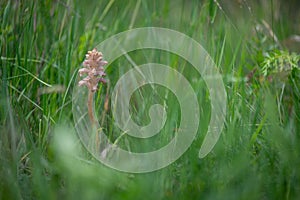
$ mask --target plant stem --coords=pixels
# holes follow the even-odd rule
[[[95,126],[96,124],[96,123],[93,112],[93,100],[94,92],[93,92],[90,90],[89,89],[88,96],[88,113],[92,126]]]
[[[89,89],[88,96],[88,113],[91,123],[92,128],[92,132],[96,131],[95,132],[96,138],[96,149],[98,149],[100,144],[99,135],[98,136],[97,126],[93,111],[93,102],[94,92],[90,90]]]

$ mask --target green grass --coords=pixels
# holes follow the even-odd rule
[[[299,26],[299,3],[295,0],[288,3],[279,0],[263,1],[215,1],[211,0],[173,1],[90,1],[86,2],[74,0],[62,1],[4,1],[0,2],[0,52],[1,56],[0,65],[0,199],[263,199],[300,199],[300,103],[299,42],[290,39],[290,35],[300,35]],[[227,94],[227,110],[225,126],[220,139],[211,153],[205,158],[199,160],[198,153],[210,119],[210,106],[209,93],[204,82],[188,62],[178,56],[168,52],[156,50],[138,50],[127,54],[138,66],[151,61],[172,66],[188,79],[198,97],[201,119],[198,134],[193,144],[178,160],[167,167],[158,171],[142,174],[131,174],[116,171],[103,165],[91,156],[80,143],[75,130],[72,113],[72,92],[76,82],[77,72],[83,61],[85,53],[107,38],[117,33],[133,28],[149,26],[170,28],[181,32],[200,42],[213,58],[222,74]],[[131,146],[132,150],[146,152],[165,145],[172,137],[180,118],[180,108],[175,96],[165,88],[157,85],[148,85],[135,92],[131,100],[131,110],[135,121],[143,125],[149,122],[148,109],[154,103],[166,103],[168,107],[168,121],[161,134],[143,142],[125,135],[117,141],[124,148]],[[106,85],[101,86],[95,99],[98,117],[107,136],[114,141],[123,133],[114,126],[114,120],[110,110],[106,112],[103,108],[106,95],[110,95],[119,77],[134,66],[126,57],[122,56],[109,65],[107,71],[110,87]],[[297,62],[276,62],[277,57],[288,60],[292,58]],[[272,60],[272,64],[267,66],[272,75],[264,73],[268,60]],[[290,70],[287,76],[282,77],[283,70],[287,65]]]

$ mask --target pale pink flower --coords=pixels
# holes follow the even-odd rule
[[[103,77],[107,74],[105,74],[103,66],[107,64],[107,63],[108,62],[103,60],[103,56],[101,52],[98,52],[96,48],[95,47],[92,51],[88,51],[88,54],[86,54],[86,58],[83,63],[84,68],[79,69],[79,74],[81,78],[84,74],[85,75],[87,76],[80,81],[78,82],[79,86],[86,85],[90,91],[91,90],[93,92],[97,90],[99,82],[106,83],[106,81]]]

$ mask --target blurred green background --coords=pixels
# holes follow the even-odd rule
[[[300,199],[300,83],[299,67],[300,39],[300,3],[296,0],[285,1],[281,0],[235,0],[231,1],[201,0],[181,1],[177,0],[129,1],[114,0],[92,1],[69,0],[65,1],[0,1],[0,50],[1,54],[0,67],[0,199],[260,199]],[[210,108],[209,94],[200,76],[189,68],[190,64],[177,56],[166,52],[155,50],[141,50],[128,53],[138,65],[151,61],[171,65],[188,79],[198,95],[202,117],[199,133],[193,144],[183,156],[171,165],[161,170],[144,174],[131,174],[116,171],[101,164],[90,155],[81,144],[76,133],[72,116],[72,90],[76,82],[77,73],[87,51],[92,49],[103,40],[115,34],[129,29],[149,26],[162,27],[177,30],[191,37],[203,45],[214,60],[222,74],[228,97],[228,103],[225,127],[220,140],[210,154],[202,160],[197,157],[208,124]],[[120,131],[115,128],[110,109],[104,109],[104,104],[108,102],[113,87],[119,77],[132,67],[125,55],[109,65],[107,69],[107,78],[111,83],[99,88],[96,100],[98,115],[104,130],[112,140],[117,139]],[[133,117],[137,122],[147,120],[147,115],[138,108],[142,107],[145,111],[157,99],[152,96],[153,91],[160,98],[168,93],[162,88],[156,87],[145,87],[134,95],[132,109]],[[176,121],[180,116],[175,98],[171,96],[169,100],[170,110],[168,117],[170,130],[176,129]],[[126,138],[121,142],[126,148],[127,141],[136,142],[130,138]],[[140,149],[148,150],[153,147],[139,145]],[[169,136],[158,142],[158,146],[167,140]]]

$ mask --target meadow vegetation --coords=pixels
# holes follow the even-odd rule
[[[0,199],[218,199],[300,199],[300,73],[299,67],[300,53],[300,3],[296,0],[284,1],[276,0],[264,1],[260,0],[252,1],[248,0],[232,1],[201,0],[181,1],[177,0],[129,1],[104,0],[100,1],[59,0],[25,1],[0,1],[0,158]],[[111,140],[117,140],[122,132],[114,126],[114,119],[107,104],[114,85],[120,76],[133,67],[130,58],[138,65],[150,62],[169,65],[184,75],[191,84],[197,95],[201,118],[198,134],[194,142],[181,158],[167,167],[154,172],[142,174],[133,174],[116,171],[105,166],[92,157],[81,144],[75,131],[72,113],[72,94],[74,86],[78,83],[78,69],[82,67],[86,52],[110,36],[132,28],[153,26],[168,28],[184,33],[199,42],[210,54],[222,75],[227,94],[227,109],[225,126],[220,139],[214,149],[204,159],[199,159],[198,153],[210,119],[210,104],[209,93],[200,75],[193,70],[189,62],[172,53],[153,49],[148,49],[133,51],[109,64],[106,71],[108,83],[100,86],[95,99],[95,105],[102,128]],[[148,120],[147,110],[154,103],[168,104],[168,122],[162,135],[144,142],[126,135],[120,139],[119,144],[125,148],[131,143],[133,151],[149,151],[162,146],[169,141],[180,117],[180,108],[176,99],[166,88],[156,85],[152,86],[146,85],[133,95],[131,111],[136,122],[142,124]]]

